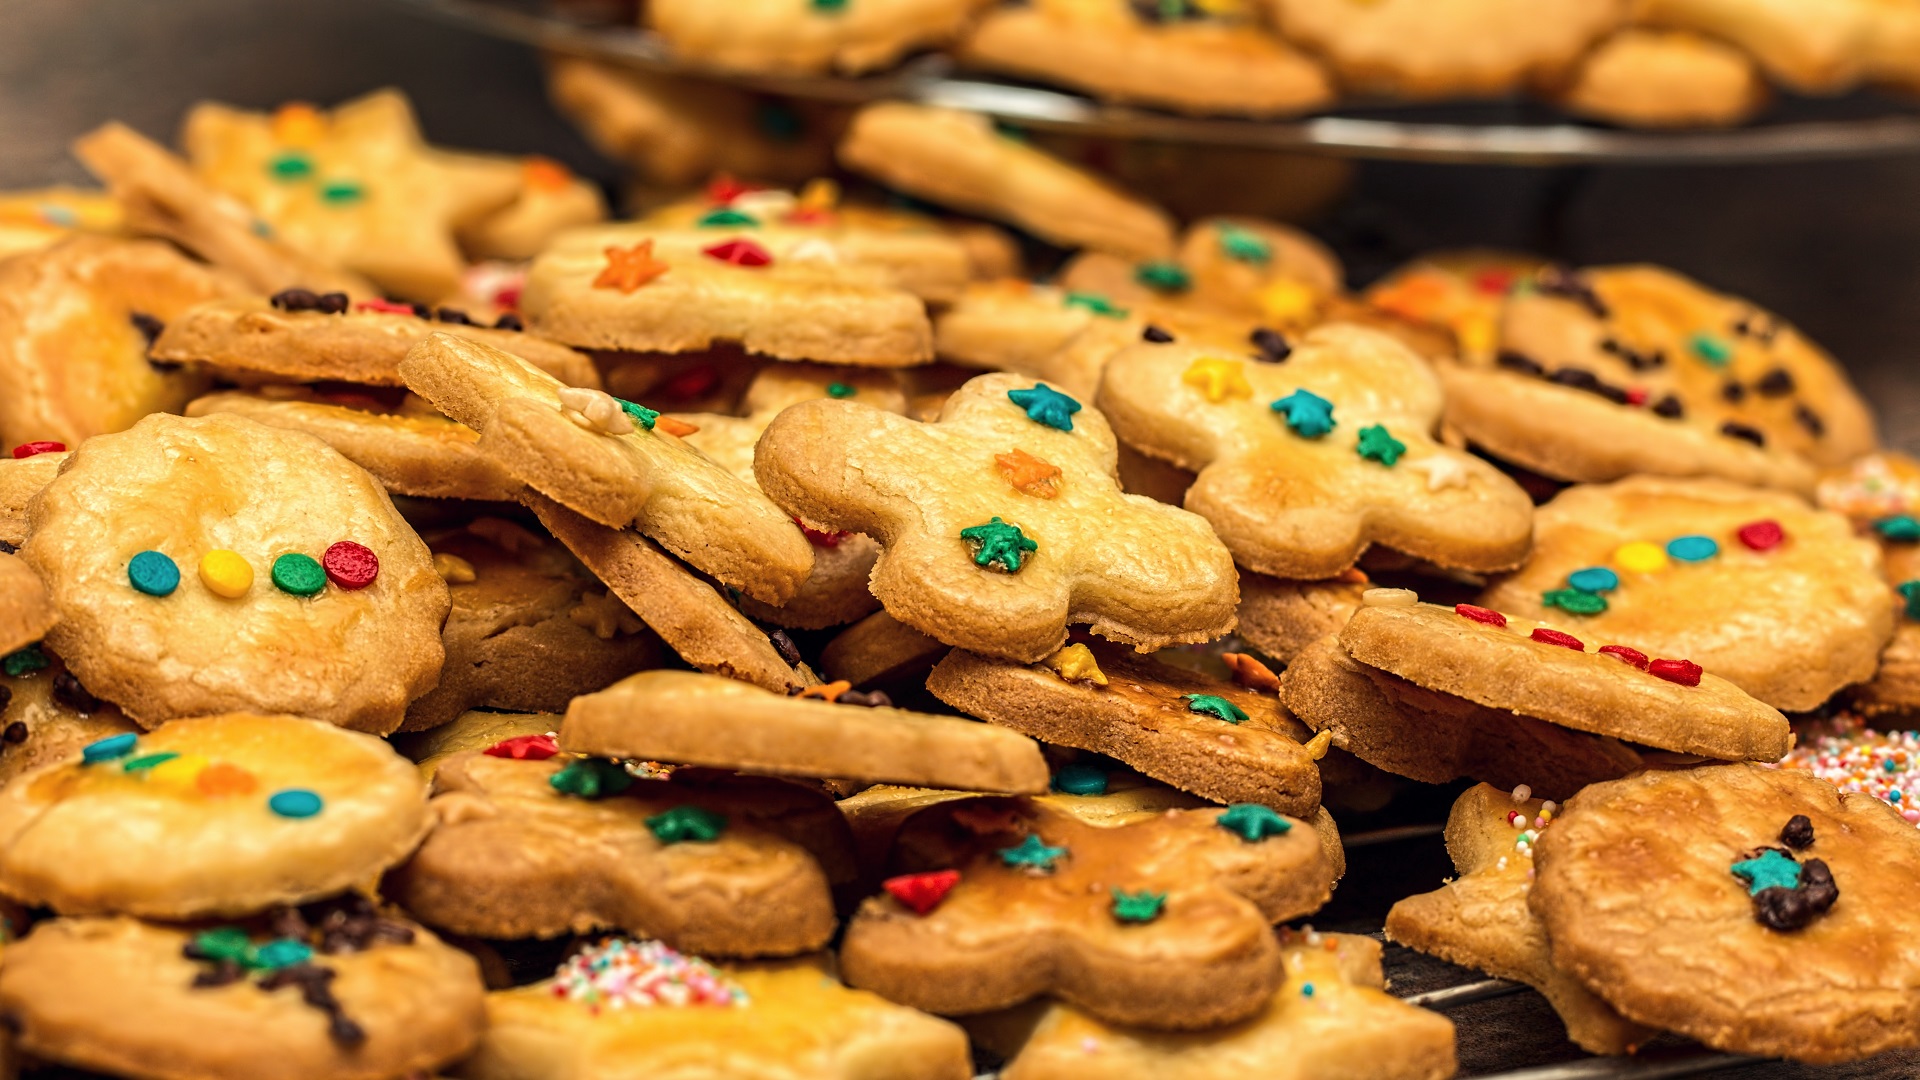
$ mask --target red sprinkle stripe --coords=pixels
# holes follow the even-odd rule
[[[740,196],[759,189],[755,186],[738,180],[725,172],[715,176],[708,184],[705,193],[708,201],[723,206],[729,205]]]
[[[546,760],[556,755],[559,751],[555,737],[544,734],[513,736],[488,747],[483,753],[488,756],[518,760]]]
[[[1542,627],[1537,627],[1530,633],[1530,638],[1535,641],[1567,648],[1579,651],[1584,651],[1584,645],[1581,640],[1568,634],[1558,631]]]
[[[1655,659],[1650,662],[1648,670],[1653,676],[1684,686],[1697,687],[1701,680],[1704,669],[1688,660]]]
[[[44,453],[51,453],[64,452],[67,448],[63,443],[55,441],[33,441],[21,444],[13,448],[12,455],[14,459],[24,459]]]
[[[417,314],[412,305],[380,299],[358,301],[354,306],[355,310],[364,312],[368,311],[406,315],[413,315]]]
[[[960,879],[959,870],[948,869],[923,873],[904,875],[887,879],[882,883],[885,890],[902,904],[923,917],[939,905]]]
[[[1456,614],[1473,621],[1497,627],[1507,627],[1507,618],[1500,612],[1470,604],[1461,603],[1454,606]]]
[[[1599,648],[1597,652],[1602,655],[1608,655],[1643,671],[1647,670],[1649,666],[1649,660],[1646,654],[1627,646],[1619,645],[1607,645]]]

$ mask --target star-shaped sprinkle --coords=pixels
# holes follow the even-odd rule
[[[1215,357],[1202,357],[1194,360],[1183,374],[1182,381],[1187,385],[1199,389],[1209,402],[1217,404],[1225,400],[1251,397],[1252,389],[1245,376],[1243,362]]]
[[[1025,410],[1030,420],[1062,431],[1073,431],[1072,415],[1082,410],[1081,404],[1070,396],[1052,389],[1043,382],[1030,389],[1015,389],[1007,392],[1009,399],[1016,405]]]
[[[1062,767],[1051,779],[1051,789],[1065,794],[1087,797],[1104,795],[1108,792],[1109,781],[1107,773],[1103,770],[1089,765],[1073,764]]]
[[[1086,644],[1074,643],[1066,646],[1047,657],[1044,663],[1066,681],[1084,681],[1100,686],[1108,685],[1108,680],[1099,667],[1091,649]]]
[[[1791,889],[1798,887],[1801,875],[1801,867],[1793,858],[1775,849],[1768,848],[1761,851],[1755,857],[1733,863],[1730,869],[1734,876],[1747,882],[1750,895],[1757,894],[1765,889],[1777,887]]]
[[[1356,447],[1358,454],[1364,458],[1377,461],[1386,466],[1393,466],[1406,451],[1406,445],[1398,440],[1393,438],[1384,425],[1374,424],[1359,430]]]
[[[680,805],[645,819],[646,826],[662,844],[672,844],[689,841],[700,842],[713,842],[726,830],[727,817],[694,805]]]
[[[1306,389],[1297,389],[1290,394],[1271,403],[1271,408],[1282,415],[1289,428],[1296,434],[1306,438],[1318,438],[1330,432],[1335,426],[1332,402]]]
[[[1183,695],[1187,703],[1187,711],[1211,716],[1228,723],[1237,725],[1247,720],[1248,716],[1243,710],[1223,697],[1217,695],[1196,693]]]
[[[1468,486],[1471,473],[1465,464],[1450,455],[1437,454],[1409,462],[1409,468],[1422,473],[1427,477],[1428,490],[1437,491],[1451,488]]]
[[[960,880],[961,874],[956,868],[923,873],[903,875],[886,879],[882,883],[884,890],[902,904],[922,917],[933,911]]]
[[[1258,842],[1273,836],[1285,835],[1291,830],[1292,824],[1270,808],[1263,805],[1251,803],[1240,803],[1231,806],[1216,818],[1216,824],[1238,835],[1247,842]]]
[[[1905,612],[1908,618],[1920,621],[1920,580],[1911,580],[1896,586],[1896,590],[1905,602]]]
[[[1023,494],[1051,500],[1058,494],[1057,482],[1063,473],[1060,468],[1017,448],[995,456],[996,465],[1012,486]]]
[[[1920,542],[1920,521],[1910,514],[1900,514],[1881,519],[1874,523],[1874,527],[1881,537],[1891,542],[1909,543]]]
[[[623,293],[631,293],[668,272],[671,267],[653,256],[654,241],[647,238],[628,248],[610,246],[605,249],[607,264],[593,281],[593,288],[616,289]]]
[[[1068,853],[1065,846],[1055,847],[1046,845],[1037,833],[1029,833],[1018,846],[998,850],[997,854],[1005,866],[1027,868],[1040,873],[1051,873],[1058,861]]]
[[[1146,890],[1130,893],[1114,887],[1112,910],[1113,915],[1117,922],[1136,924],[1151,922],[1159,917],[1164,907],[1168,893]]]
[[[1220,225],[1217,231],[1222,251],[1230,258],[1251,264],[1264,265],[1272,259],[1272,248],[1268,241],[1252,231],[1232,225]]]
[[[711,227],[756,226],[761,223],[751,215],[729,207],[723,207],[711,211],[702,216],[697,223],[697,227]]]
[[[599,758],[583,758],[571,762],[549,778],[550,787],[561,793],[591,800],[618,795],[631,786],[633,779],[619,763]]]
[[[960,534],[962,540],[976,547],[973,560],[978,567],[990,568],[996,564],[1007,573],[1016,573],[1022,568],[1022,553],[1037,551],[1037,542],[1024,536],[1018,526],[1005,523],[1000,517],[994,516],[989,523],[963,529]]]
[[[1135,278],[1140,284],[1161,292],[1185,292],[1191,285],[1191,275],[1178,263],[1163,260],[1144,263],[1136,267]]]

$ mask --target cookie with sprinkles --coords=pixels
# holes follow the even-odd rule
[[[58,620],[58,614],[51,601],[44,584],[30,567],[12,554],[0,554],[0,653],[11,653],[39,641]]]
[[[475,710],[461,715],[449,723],[419,732],[397,734],[392,740],[395,748],[415,763],[426,778],[431,782],[442,763],[465,751],[482,751],[498,746],[507,757],[541,758],[558,749],[555,737],[561,717],[554,713],[522,713]]]
[[[1854,708],[1869,714],[1910,711],[1920,706],[1920,598],[1920,529],[1920,461],[1895,450],[1866,455],[1846,466],[1824,472],[1816,490],[1816,501],[1822,508],[1846,515],[1861,534],[1879,543],[1885,576],[1895,593],[1895,629],[1871,678],[1847,691],[1847,699]]]
[[[1539,258],[1521,253],[1492,249],[1467,249],[1427,253],[1396,269],[1368,287],[1363,294],[1364,302],[1389,314],[1444,331],[1451,336],[1458,355],[1468,363],[1491,364],[1497,353],[1500,317],[1509,291],[1545,266]]]
[[[27,503],[50,482],[71,455],[65,444],[45,439],[13,447],[11,454],[0,455],[0,541],[14,549],[25,542],[28,529]]]
[[[1777,316],[1657,266],[1624,266],[1572,271],[1549,267],[1513,288],[1502,314],[1498,355],[1440,369],[1447,391],[1446,421],[1474,444],[1503,459],[1558,480],[1599,483],[1637,474],[1716,477],[1756,485],[1808,491],[1818,466],[1840,464],[1877,446],[1873,417],[1832,357]]]
[[[56,655],[42,645],[10,651],[0,658],[0,787],[28,772],[77,757],[86,745],[114,736],[140,731],[117,707],[92,695]]]
[[[355,912],[315,925],[320,909],[287,910],[267,927],[264,919],[200,930],[121,917],[53,919],[39,924],[22,940],[7,944],[7,968],[0,975],[0,1011],[12,1021],[19,1046],[38,1059],[112,1074],[167,1080],[246,1080],[275,1074],[370,1080],[430,1072],[465,1057],[479,1042],[486,1021],[484,986],[473,958],[407,921]]]
[[[1817,1063],[1849,1061],[1920,1043],[1920,966],[1908,951],[1883,947],[1906,934],[1911,897],[1920,883],[1920,834],[1888,805],[1863,794],[1850,794],[1805,773],[1749,764],[1731,764],[1643,774],[1591,786],[1574,797],[1534,843],[1535,881],[1526,901],[1546,930],[1554,963],[1631,1021],[1689,1036],[1719,1050]]]
[[[666,0],[648,7],[645,20],[680,59],[720,68],[751,73],[823,74],[834,71],[852,74],[884,68],[915,49],[943,44],[958,34],[976,6],[969,0],[760,0],[725,14],[695,0]]]

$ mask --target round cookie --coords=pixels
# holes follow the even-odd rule
[[[377,739],[296,717],[229,714],[182,720],[140,737],[127,732],[90,743],[80,755],[27,774],[0,791],[0,892],[69,915],[123,913],[158,919],[245,914],[277,904],[305,902],[361,883],[408,855],[429,828],[425,783],[413,765]]]
[[[38,641],[57,620],[57,615],[47,595],[45,587],[33,570],[15,556],[0,551],[0,653],[9,653]]]
[[[1562,106],[1581,115],[1631,126],[1658,127],[1730,126],[1747,120],[1769,100],[1769,88],[1749,55],[1719,40],[1686,32],[1632,28],[1611,36],[1580,62],[1567,83],[1553,94]]]
[[[20,554],[46,581],[62,619],[48,640],[93,692],[116,703],[141,724],[229,710],[293,713],[379,734],[398,727],[408,702],[433,687],[444,659],[440,631],[449,609],[448,589],[432,566],[431,555],[372,477],[314,437],[227,415],[187,419],[156,413],[123,433],[90,440],[29,507],[32,534]],[[361,588],[342,585],[319,573],[331,549],[359,544],[377,559],[377,575]],[[218,550],[238,555],[216,587],[208,583],[202,561]]]

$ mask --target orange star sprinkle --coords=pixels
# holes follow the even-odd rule
[[[698,426],[663,414],[655,419],[654,431],[682,437],[696,433],[700,430]]]
[[[1220,657],[1232,673],[1237,685],[1260,691],[1277,692],[1280,685],[1278,678],[1266,665],[1251,655],[1235,652],[1226,652]]]
[[[1045,499],[1052,499],[1058,494],[1057,481],[1063,473],[1060,468],[1037,458],[1020,449],[1015,449],[1010,452],[996,455],[995,460],[997,466],[1014,488],[1024,494]]]
[[[802,690],[796,697],[803,699],[816,698],[829,702],[834,702],[843,694],[849,692],[852,688],[852,684],[844,679],[828,683],[813,685]]]
[[[593,288],[617,289],[624,293],[630,293],[668,272],[671,267],[653,257],[654,240],[646,239],[627,249],[611,246],[606,248],[607,265],[594,280]]]

